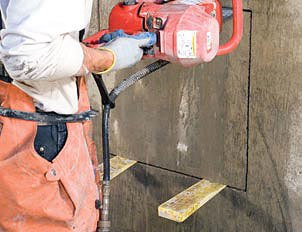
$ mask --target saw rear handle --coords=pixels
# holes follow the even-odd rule
[[[231,38],[228,42],[224,44],[219,46],[219,49],[217,55],[219,55],[219,56],[228,54],[234,50],[239,44],[242,38],[243,32],[243,17],[242,0],[232,0],[233,8],[233,33]]]

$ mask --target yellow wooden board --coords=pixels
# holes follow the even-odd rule
[[[216,195],[226,187],[226,185],[216,183],[212,183],[206,180],[201,180],[201,181],[180,193],[171,199],[166,202],[162,204],[158,207],[158,212],[159,216],[178,222],[182,222],[185,220],[195,212],[202,206]]]
[[[119,156],[116,156],[110,159],[110,178],[111,180],[129,168],[134,165],[137,161],[127,159]],[[99,167],[101,178],[102,180],[103,174],[103,164],[100,164]]]

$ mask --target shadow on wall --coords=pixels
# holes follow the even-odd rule
[[[240,212],[245,214],[249,219],[253,221],[253,224],[257,224],[263,231],[270,232],[293,232],[291,222],[284,220],[285,216],[281,214],[281,219],[272,216],[273,212],[269,212],[255,204],[251,201],[248,200],[248,196],[239,194],[236,191],[232,190],[230,191],[222,191],[221,196],[231,203],[234,208],[239,210]]]
[[[289,212],[283,211],[285,202],[281,202],[278,200],[276,200],[276,206],[275,210],[267,208],[260,207],[248,199],[248,193],[238,192],[229,188],[225,190],[220,193],[221,197],[232,205],[233,209],[232,210],[238,211],[252,221],[251,225],[257,225],[257,227],[252,229],[260,228],[261,228],[261,231],[270,232],[293,232]],[[176,194],[174,190],[167,188],[169,186],[162,185],[169,179],[169,176],[163,176],[159,178],[147,170],[149,169],[140,165],[136,165],[135,169],[136,170],[132,169],[131,174],[136,180],[136,181],[142,185],[146,188],[153,190],[151,195],[159,204],[163,199],[163,190],[165,195],[171,197]],[[184,185],[184,189],[188,187],[192,184],[199,180],[193,179],[185,183],[178,183],[175,185]],[[281,215],[278,217],[273,215],[278,215],[278,213]],[[162,178],[167,179],[167,180],[163,181]],[[194,227],[194,223],[190,226]]]

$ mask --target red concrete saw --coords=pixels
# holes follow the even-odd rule
[[[243,29],[242,0],[232,0],[233,4],[233,34],[230,40],[226,44],[220,45],[219,40],[219,35],[222,28],[223,16],[227,17],[231,9],[225,8],[223,10],[220,0],[125,0],[116,5],[112,10],[109,19],[109,28],[98,33],[84,40],[91,45],[99,43],[99,39],[105,34],[118,30],[122,30],[126,33],[131,35],[143,32],[154,32],[157,36],[157,41],[153,48],[145,57],[150,57],[164,60],[188,66],[211,61],[215,56],[228,54],[237,47],[242,37]]]

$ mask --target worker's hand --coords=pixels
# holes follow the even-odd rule
[[[105,72],[108,70],[110,70],[114,63],[114,55],[111,51],[107,50],[101,50],[93,48],[88,47],[84,44],[81,44],[81,45],[83,52],[84,57],[82,66],[78,73],[75,75],[80,76],[87,75],[88,73],[93,72],[98,73]]]
[[[156,41],[156,37],[155,33],[147,32],[134,35],[128,35],[121,31],[117,32],[119,33],[113,34],[114,33],[109,34],[111,38],[106,39],[108,40],[102,42],[107,42],[101,49],[106,49],[110,51],[114,54],[115,60],[113,65],[112,70],[118,70],[130,67],[141,60],[143,55],[143,48],[152,46]],[[107,41],[112,39],[108,43]]]

